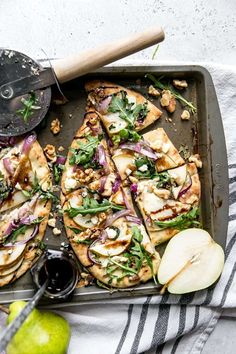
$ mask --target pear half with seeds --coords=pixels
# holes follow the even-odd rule
[[[223,270],[224,264],[224,252],[221,246],[217,244],[205,230],[195,228],[191,228],[180,232],[170,240],[162,257],[158,272],[158,280],[160,284],[164,285],[161,291],[162,294],[167,288],[170,293],[177,294],[183,294],[203,289],[208,287],[214,283],[219,277]]]

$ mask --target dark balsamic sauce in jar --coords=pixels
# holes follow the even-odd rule
[[[43,267],[40,269],[38,277],[39,284],[42,286],[48,278],[48,284],[46,290],[52,294],[58,293],[68,288],[73,280],[74,272],[72,264],[68,261],[64,259],[56,258],[50,258],[46,260],[46,261]]]

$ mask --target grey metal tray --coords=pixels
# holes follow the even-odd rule
[[[66,84],[61,87],[69,101],[66,105],[58,106],[52,105],[46,118],[44,126],[39,129],[38,134],[39,140],[43,147],[49,143],[53,144],[58,147],[62,145],[66,149],[63,154],[67,154],[67,150],[76,131],[82,123],[86,101],[86,95],[83,87],[86,80],[98,77],[116,82],[127,87],[134,88],[146,96],[148,84],[144,77],[145,73],[149,72],[171,78],[186,78],[189,84],[183,95],[197,106],[197,113],[188,121],[182,122],[180,116],[183,108],[178,102],[176,111],[171,115],[159,106],[159,99],[153,99],[153,103],[157,105],[163,112],[161,119],[146,130],[158,127],[163,127],[178,149],[181,144],[188,146],[191,152],[199,152],[204,165],[200,173],[202,189],[201,204],[201,216],[204,228],[209,231],[213,238],[225,248],[228,220],[228,172],[226,148],[221,116],[213,83],[210,75],[205,68],[198,66],[161,66],[135,67],[107,67]],[[151,280],[149,282],[131,289],[108,291],[94,285],[76,289],[70,303],[77,303],[81,301],[95,300],[108,298],[131,297],[141,295],[158,294],[157,288]],[[19,299],[29,299],[34,292],[30,271],[13,284],[0,289],[0,303],[7,303]],[[49,247],[59,249],[62,242],[67,242],[64,229],[61,236],[54,236],[48,227],[45,239]],[[57,136],[53,136],[49,129],[51,120],[59,118],[63,126],[61,133]],[[171,123],[167,118],[171,118]]]

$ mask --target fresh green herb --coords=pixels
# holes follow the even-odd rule
[[[137,178],[154,178],[156,175],[156,170],[154,162],[146,157],[137,157],[139,158],[135,159],[135,165],[137,169],[134,174]],[[138,169],[144,165],[148,166],[146,171],[141,171]]]
[[[156,188],[162,188],[166,187],[165,188],[169,185],[170,185],[171,181],[171,178],[168,172],[165,171],[165,172],[158,173],[156,177],[157,177],[158,181],[156,184]]]
[[[76,242],[77,244],[81,244],[92,245],[90,244],[94,241],[90,239],[77,239]]]
[[[38,244],[38,248],[43,251],[47,248],[47,246],[45,242],[39,239],[37,239]]]
[[[31,92],[29,98],[25,100],[24,96],[21,100],[22,105],[23,103],[23,108],[16,111],[17,114],[21,115],[25,123],[27,123],[30,116],[34,113],[33,110],[38,110],[42,108],[39,106],[35,106],[36,100],[36,96],[35,92]]]
[[[134,127],[136,120],[143,120],[146,116],[148,112],[147,105],[147,103],[143,104],[136,105],[133,103],[129,103],[129,101],[127,97],[127,93],[124,91],[120,91],[120,93],[112,96],[112,100],[108,108],[108,112],[116,113],[118,112],[119,113],[119,117],[124,120],[128,123],[128,128],[134,128]]]
[[[68,226],[67,228],[71,230],[76,234],[79,234],[83,231],[81,230],[80,229]]]
[[[198,220],[199,214],[199,210],[197,207],[193,207],[189,212],[179,215],[175,218],[171,220],[167,221],[155,221],[154,223],[162,229],[173,228],[175,228],[179,230],[183,230],[192,227],[200,227],[200,223]]]
[[[141,138],[141,137],[136,131],[128,129],[123,129],[119,131],[120,132],[112,136],[112,143],[113,141],[114,145],[118,145],[122,142],[129,141],[134,142],[138,142]]]
[[[113,259],[111,258],[108,260],[113,264],[117,266],[117,267],[126,271],[130,273],[137,274],[137,271],[131,268],[121,264],[122,263],[119,263]]]
[[[152,60],[154,60],[159,49],[159,44],[158,44],[155,49],[152,56]]]
[[[75,208],[72,207],[64,211],[68,213],[71,218],[73,218],[79,214],[84,215],[91,214],[95,214],[101,212],[107,211],[108,209],[117,210],[121,210],[124,208],[123,207],[110,202],[109,201],[105,199],[100,203],[96,200],[89,197],[85,197],[83,200],[83,204],[81,207]]]
[[[60,178],[64,169],[64,165],[60,164],[54,164],[53,167],[53,171],[55,183],[58,184],[60,180]]]
[[[7,184],[6,180],[4,180],[4,177],[0,170],[0,201],[2,201],[6,199],[7,199],[10,194],[12,190],[12,187]]]
[[[97,285],[100,287],[110,291],[111,289],[103,283],[98,280],[96,280]]]
[[[41,222],[43,219],[43,217],[40,217],[32,221],[30,225],[20,225],[18,228],[11,232],[11,234],[7,236],[6,240],[4,242],[5,244],[9,242],[9,238],[13,244],[16,240],[19,235],[24,234],[27,230],[27,229],[33,225],[41,223]]]
[[[78,149],[72,148],[71,147],[71,152],[73,153],[69,160],[69,164],[72,165],[81,165],[85,167],[85,168],[94,167],[92,168],[97,168],[98,166],[97,162],[93,160],[98,145],[100,141],[100,137],[95,137],[87,135],[89,136],[86,137],[87,141],[88,142],[84,142],[77,140],[77,143],[79,147]]]
[[[192,104],[194,103],[190,102],[187,100],[178,92],[169,84],[165,84],[161,81],[163,78],[163,76],[156,78],[154,75],[150,74],[146,74],[145,76],[153,82],[155,87],[160,89],[163,90],[167,90],[171,91],[172,95],[178,100],[190,108],[191,113],[195,113],[197,110],[197,108]]]
[[[29,198],[33,197],[36,193],[39,193],[39,198],[43,200],[51,200],[55,202],[58,202],[58,197],[50,191],[48,190],[46,191],[42,190],[42,188],[39,183],[39,181],[36,174],[35,173],[34,178],[33,185],[31,190],[22,190],[22,192],[25,196]]]

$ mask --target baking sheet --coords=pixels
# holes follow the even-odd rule
[[[225,247],[228,219],[228,173],[226,149],[221,117],[213,82],[207,70],[199,66],[169,66],[133,67],[111,67],[103,68],[91,74],[63,85],[62,90],[69,101],[66,105],[58,106],[52,104],[48,114],[37,133],[42,147],[51,144],[66,147],[63,156],[67,154],[68,148],[76,131],[82,123],[86,102],[86,95],[84,89],[84,82],[90,79],[99,78],[106,79],[136,90],[143,94],[161,109],[163,113],[161,118],[143,132],[159,127],[163,127],[178,150],[181,145],[188,146],[190,153],[199,153],[203,162],[203,168],[199,171],[202,188],[201,205],[201,217],[203,226],[221,246]],[[175,113],[170,114],[158,104],[161,99],[154,99],[147,96],[147,89],[150,83],[143,76],[149,72],[153,73],[157,76],[165,74],[165,77],[185,79],[188,81],[188,89],[180,92],[197,107],[197,113],[191,116],[190,121],[181,121],[180,116],[184,109],[178,101]],[[81,301],[85,301],[109,298],[129,297],[141,295],[158,294],[158,288],[151,281],[131,289],[117,290],[110,292],[95,285],[76,289],[70,302],[75,304]],[[0,289],[0,303],[7,303],[19,299],[28,299],[33,296],[34,290],[30,272],[28,272],[13,284]],[[53,236],[51,227],[47,229],[45,240],[49,248],[60,249],[62,243],[67,241],[62,224],[62,231],[61,236]],[[58,136],[53,136],[49,129],[51,120],[59,118],[63,126],[61,132]]]

